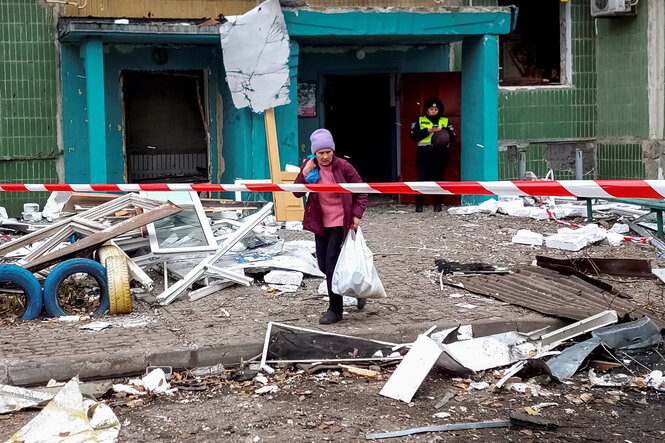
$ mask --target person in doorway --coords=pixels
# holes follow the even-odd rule
[[[331,324],[339,322],[342,318],[343,309],[342,296],[332,292],[332,279],[343,241],[350,229],[357,230],[367,205],[367,194],[353,193],[313,193],[307,199],[303,221],[303,228],[315,234],[316,251],[319,268],[325,273],[329,298],[329,308],[319,319],[319,324]],[[318,129],[311,134],[311,151],[315,158],[306,158],[294,183],[305,183],[308,176],[314,169],[319,168],[318,184],[343,183],[358,183],[362,182],[357,170],[347,161],[335,156],[335,145],[331,132],[325,129]],[[366,299],[358,299],[358,309],[364,309]],[[297,198],[304,197],[304,192],[293,192]]]
[[[410,134],[412,139],[417,142],[417,169],[419,181],[443,181],[448,155],[448,146],[454,139],[456,135],[447,118],[443,117],[444,108],[443,104],[438,98],[432,97],[425,102],[424,115],[411,125]],[[420,194],[416,196],[416,212],[423,212],[424,195]],[[434,212],[441,212],[442,195],[434,195]]]

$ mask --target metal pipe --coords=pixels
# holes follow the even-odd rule
[[[582,180],[584,175],[583,170],[583,151],[580,149],[576,149],[575,156],[575,176],[576,180]]]
[[[524,150],[520,150],[519,153],[519,166],[518,179],[521,180],[525,180],[526,172],[526,151]]]

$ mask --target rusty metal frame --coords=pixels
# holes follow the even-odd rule
[[[642,259],[606,258],[591,258],[585,257],[569,259],[560,259],[543,256],[536,256],[537,265],[562,272],[566,268],[572,269],[587,275],[593,275],[606,274],[616,276],[626,277],[655,278],[651,271],[650,261]]]

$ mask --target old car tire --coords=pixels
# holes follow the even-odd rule
[[[36,277],[31,273],[25,269],[19,266],[10,264],[0,265],[0,282],[4,282],[13,283],[21,287],[25,292],[27,300],[25,313],[24,313],[21,320],[32,320],[38,317],[41,313],[43,309],[43,295],[41,286]]]
[[[98,248],[96,258],[99,263],[105,264],[107,258],[114,256],[120,256],[124,257],[123,253],[119,249],[119,248],[111,244],[106,244]]]
[[[100,288],[100,307],[94,312],[97,314],[102,314],[109,311],[109,300],[106,270],[101,264],[89,259],[77,258],[64,261],[55,267],[48,276],[44,284],[44,306],[50,317],[67,316],[60,306],[57,297],[58,290],[63,281],[72,274],[79,273],[86,273],[96,280]]]
[[[132,312],[131,296],[129,278],[129,273],[126,259],[122,256],[109,256],[105,261],[108,283],[108,290],[111,314],[127,314]]]

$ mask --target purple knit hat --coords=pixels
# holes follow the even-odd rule
[[[310,137],[311,145],[311,151],[314,155],[318,150],[325,149],[330,149],[335,150],[335,146],[333,138],[331,133],[326,129],[318,129],[312,133]]]

